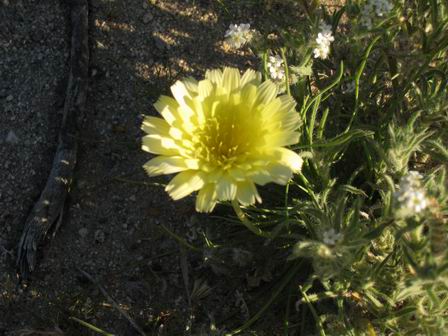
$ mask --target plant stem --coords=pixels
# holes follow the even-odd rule
[[[259,236],[267,238],[271,238],[270,234],[263,231],[254,225],[247,217],[242,210],[237,200],[232,200],[232,206],[237,216],[242,223],[244,225],[252,232]]]
[[[284,65],[285,77],[285,81],[286,91],[288,96],[291,96],[290,86],[289,83],[290,83],[289,76],[289,71],[288,64],[286,56],[285,49],[283,48],[281,48],[281,54],[283,61]]]

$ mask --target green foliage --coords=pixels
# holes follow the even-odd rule
[[[283,295],[287,294],[284,335],[310,335],[312,330],[321,335],[443,335],[448,333],[448,259],[446,167],[448,156],[448,92],[448,5],[443,0],[396,0],[389,12],[374,16],[370,27],[363,26],[364,1],[352,1],[332,11],[325,7],[308,6],[302,1],[296,1],[304,11],[304,17],[293,27],[282,27],[275,30],[276,39],[261,31],[250,46],[260,58],[263,75],[269,78],[268,59],[270,55],[282,55],[284,62],[286,80],[277,84],[296,99],[303,122],[301,142],[295,148],[304,158],[303,170],[264,208],[246,208],[237,216],[252,232],[233,226],[229,232],[223,231],[220,240],[212,249],[217,261],[222,248],[247,248],[250,252],[267,254],[282,276],[260,312],[231,334],[242,333],[255,322]],[[335,39],[328,58],[320,59],[312,57],[321,21],[331,25]],[[298,266],[311,264],[311,270],[304,279],[299,277]],[[402,183],[413,174],[409,171],[419,171],[423,178],[409,184]],[[314,316],[315,326],[305,326],[306,315]],[[400,207],[408,207],[406,214],[401,215]]]

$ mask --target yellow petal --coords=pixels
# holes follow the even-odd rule
[[[146,116],[143,121],[142,126],[142,130],[147,133],[150,134],[154,133],[159,134],[168,135],[169,131],[169,124],[163,119],[155,117],[147,116]]]
[[[178,102],[172,98],[167,96],[161,96],[158,100],[154,105],[156,109],[163,117],[167,122],[168,124],[172,125],[175,121],[180,119],[180,117],[178,111],[177,111],[179,106]]]
[[[293,151],[285,148],[279,148],[275,150],[278,154],[278,158],[279,162],[289,167],[293,172],[297,172],[301,170],[303,162],[303,160],[300,155],[299,155]]]
[[[281,164],[272,163],[268,165],[267,170],[272,179],[272,181],[278,184],[285,185],[286,185],[289,180],[290,180],[292,176],[292,172],[290,168],[285,166]]]
[[[158,156],[145,163],[143,167],[150,176],[156,176],[166,174],[172,174],[191,169],[195,170],[198,169],[198,164],[197,160],[191,159],[186,159],[182,157],[168,156]]]
[[[216,197],[215,184],[211,183],[206,185],[199,191],[196,201],[196,211],[201,212],[209,212],[213,211],[217,201]]]
[[[170,88],[173,95],[173,96],[177,102],[181,104],[184,100],[185,97],[193,98],[190,92],[184,82],[178,80]]]
[[[265,121],[268,126],[275,127],[279,127],[277,126],[272,126],[272,123],[280,122],[280,119],[283,115],[282,116],[279,112],[282,106],[282,103],[280,99],[276,98],[274,98],[274,99],[270,101],[265,105],[263,107],[261,111],[261,114]]]
[[[145,151],[156,154],[167,155],[167,156],[179,154],[179,148],[174,141],[174,140],[168,137],[164,137],[156,134],[149,134],[151,135],[144,136],[142,140],[142,149]]]
[[[223,75],[221,70],[219,69],[216,69],[212,70],[207,70],[205,74],[205,78],[209,80],[218,86],[220,86],[222,82],[222,77]]]
[[[264,185],[271,182],[276,182],[274,183],[285,185],[289,180],[292,176],[292,169],[282,163],[278,163],[274,161],[275,162],[269,162],[265,167],[261,167],[253,170],[250,174],[250,178],[256,183],[260,185]]]
[[[261,203],[261,199],[255,186],[253,182],[249,181],[245,181],[243,182],[239,182],[237,185],[237,197],[239,202],[244,205],[249,205],[254,204],[257,200],[260,204]]]
[[[229,93],[236,89],[240,86],[240,79],[241,77],[238,69],[226,67],[223,72],[222,86],[226,89],[227,93]]]
[[[179,128],[171,127],[169,130],[169,136],[173,138],[173,139],[180,140],[184,138],[184,133]]]
[[[182,80],[187,90],[189,91],[190,95],[193,93],[198,93],[198,81],[192,77],[187,77],[183,79]]]
[[[203,80],[199,82],[198,87],[198,95],[201,99],[202,100],[209,96],[212,92],[213,90],[213,85],[211,81],[209,80]]]
[[[201,174],[196,171],[192,171],[188,170],[180,173],[174,177],[166,187],[165,189],[171,197],[175,200],[180,199],[200,189],[204,186],[204,180]]]
[[[282,95],[277,98],[281,101],[281,107],[278,111],[279,117],[281,121],[281,126],[285,129],[292,130],[296,130],[300,125],[301,119],[299,113],[295,109],[296,105],[296,101],[291,97],[286,95]]]
[[[226,201],[235,199],[237,188],[236,184],[233,180],[233,179],[226,175],[224,175],[217,183],[216,188],[217,196],[218,200],[222,201]]]
[[[242,87],[249,83],[256,85],[259,85],[261,81],[261,73],[255,71],[251,69],[247,69],[243,75],[241,79],[240,86]]]
[[[247,106],[250,111],[256,102],[257,96],[257,87],[252,84],[248,84],[243,87],[243,88],[241,92],[241,101]]]
[[[300,137],[300,133],[292,131],[284,130],[281,129],[270,133],[267,133],[265,136],[266,143],[270,146],[275,147],[287,146],[295,144],[299,143],[298,142]]]
[[[237,181],[243,181],[247,179],[247,175],[244,170],[236,167],[229,169],[228,173],[229,173],[232,178]]]
[[[278,92],[278,86],[271,81],[267,80],[261,84],[258,88],[257,97],[257,102],[259,103],[266,104],[275,98]]]

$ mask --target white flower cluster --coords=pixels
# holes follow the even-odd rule
[[[373,25],[373,21],[375,16],[382,17],[386,15],[393,9],[393,5],[387,0],[367,0],[366,4],[363,7],[361,11],[361,17],[360,21],[361,25],[367,27],[365,28],[371,29]]]
[[[356,87],[355,81],[349,81],[351,82],[346,82],[342,84],[341,88],[342,88],[343,93],[349,94],[354,92]]]
[[[253,33],[250,28],[250,24],[231,24],[225,34],[226,41],[233,49],[238,49],[248,42],[252,39]]]
[[[274,55],[276,56],[269,56],[269,60],[267,65],[271,79],[275,81],[280,81],[284,79],[285,78],[285,74],[284,63],[282,57],[278,55]]]
[[[325,23],[321,23],[320,27],[320,31],[316,39],[317,47],[313,50],[314,54],[314,58],[318,58],[325,59],[327,58],[330,52],[330,47],[331,43],[335,40],[332,34],[331,26]]]
[[[409,217],[419,213],[423,211],[428,205],[428,201],[424,191],[422,188],[421,183],[422,176],[418,172],[414,171],[410,171],[409,173],[401,178],[398,186],[399,190],[394,195],[399,207],[399,214],[405,217]]]
[[[343,235],[341,233],[337,233],[333,228],[329,230],[328,230],[323,233],[323,242],[327,245],[333,246],[335,245],[342,239]]]

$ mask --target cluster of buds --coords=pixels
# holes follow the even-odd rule
[[[428,200],[425,193],[424,189],[422,187],[421,182],[422,176],[418,172],[414,171],[410,171],[409,173],[401,178],[399,183],[398,190],[395,194],[395,199],[398,205],[398,215],[405,217],[410,217],[420,213],[427,208],[428,204]]]
[[[238,24],[231,24],[228,29],[225,33],[226,43],[231,47],[235,49],[239,49],[251,40],[253,36],[253,32],[250,28],[250,24],[243,24],[236,25]]]
[[[323,233],[323,241],[326,245],[333,246],[335,245],[342,240],[343,236],[341,233],[337,233],[333,228],[328,230]]]
[[[371,29],[373,25],[373,21],[375,17],[382,17],[386,15],[393,9],[393,5],[387,0],[367,0],[366,4],[362,8],[360,21],[361,25],[369,29]]]
[[[320,31],[316,39],[317,47],[313,50],[314,56],[314,58],[319,58],[324,59],[328,58],[329,52],[330,54],[330,48],[331,44],[334,40],[334,35],[333,37],[331,26],[327,24],[322,22],[320,26]]]
[[[273,81],[280,81],[284,80],[285,76],[284,62],[283,61],[282,57],[278,55],[274,55],[276,56],[269,56],[269,60],[267,66],[269,71],[270,77]]]

